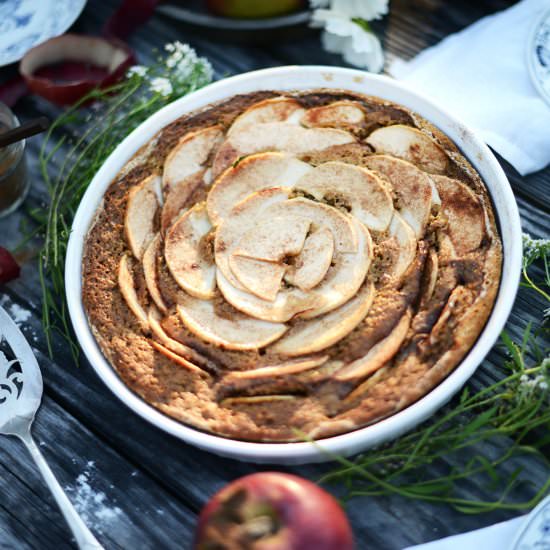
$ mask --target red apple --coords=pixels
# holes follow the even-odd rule
[[[281,15],[295,11],[305,7],[305,0],[272,0],[268,1],[250,0],[206,0],[207,7],[211,12],[225,17],[236,18],[266,18]]]
[[[310,481],[293,475],[275,472],[263,472],[245,476],[231,483],[212,497],[200,514],[194,544],[194,550],[353,550],[352,532],[347,517],[334,497]]]
[[[18,277],[20,273],[20,268],[16,261],[8,250],[0,246],[0,284],[9,282],[9,281]]]

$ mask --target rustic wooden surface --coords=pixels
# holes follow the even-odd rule
[[[190,547],[197,512],[212,494],[231,479],[263,468],[217,457],[190,447],[146,423],[113,396],[86,362],[79,368],[75,367],[61,338],[55,342],[54,361],[48,358],[40,320],[41,297],[35,260],[26,261],[20,279],[0,289],[0,304],[17,317],[41,364],[45,382],[45,395],[33,432],[52,468],[86,520],[107,549],[173,549]],[[68,529],[24,448],[12,438],[0,439],[0,549],[74,549]],[[511,516],[503,512],[473,516],[463,515],[447,507],[413,502],[397,498],[355,499],[347,507],[359,548],[391,550],[487,525]],[[143,63],[152,58],[151,50],[175,39],[189,42],[213,63],[217,78],[259,68],[289,64],[343,64],[339,57],[324,53],[315,35],[290,44],[282,41],[261,47],[240,47],[190,35],[179,23],[158,14],[129,41]],[[504,0],[464,0],[453,2],[438,0],[393,0],[390,16],[375,27],[383,35],[388,58],[406,58],[485,15],[511,4]],[[523,228],[535,237],[549,236],[550,169],[522,178],[503,161],[521,211]],[[0,221],[0,244],[9,248],[16,245],[21,236],[20,222],[27,217],[26,210],[47,200],[36,162],[41,137],[28,141],[28,157],[33,183],[29,198],[18,212]],[[506,329],[516,337],[526,322],[539,316],[542,304],[534,293],[521,290]],[[94,34],[112,11],[116,0],[91,0],[72,30]],[[497,345],[470,383],[476,388],[498,377],[504,354]],[[20,103],[15,111],[23,121],[43,112],[52,116],[57,111],[41,100],[30,98]],[[550,472],[531,458],[521,460],[534,486],[524,488],[526,495],[546,480]],[[490,491],[473,483],[461,485],[461,497],[491,498]],[[314,480],[331,466],[314,465],[287,469]],[[497,454],[508,444],[505,440],[485,451]],[[13,73],[14,67],[0,70],[0,81]]]

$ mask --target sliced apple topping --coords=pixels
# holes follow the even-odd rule
[[[374,173],[364,168],[341,162],[335,161],[322,164],[307,173],[295,183],[296,190],[302,190],[311,195],[317,200],[322,201],[349,212],[371,230],[382,231],[387,229],[393,214],[393,204],[391,195],[382,182]]]
[[[287,331],[287,326],[280,323],[272,323],[252,318],[237,312],[226,313],[216,311],[216,307],[213,301],[201,300],[185,295],[182,299],[182,303],[177,306],[178,313],[182,321],[189,330],[204,340],[213,344],[227,349],[238,350],[252,350],[264,347],[281,337]]]
[[[372,254],[372,245],[369,233],[358,221],[329,206],[302,198],[283,200],[288,191],[275,189],[256,192],[236,206],[218,229],[216,239],[217,283],[226,300],[239,310],[259,319],[275,322],[284,322],[295,316],[316,316],[335,308],[348,300],[361,285],[366,275]],[[308,293],[297,287],[282,287],[273,301],[267,301],[250,294],[230,270],[228,258],[236,252],[242,253],[246,247],[241,247],[240,235],[247,244],[250,229],[257,228],[256,233],[263,236],[262,223],[271,228],[270,223],[262,220],[275,220],[280,224],[298,228],[302,220],[304,231],[311,224],[316,227],[329,229],[334,243],[334,251],[330,266],[323,281]],[[279,233],[286,237],[278,240],[275,234],[266,249],[262,245],[257,251],[246,249],[248,255],[258,254],[263,260],[280,261],[299,250],[288,246],[290,236],[282,228]],[[305,234],[301,232],[299,236],[303,247]],[[263,202],[269,202],[268,206],[262,208]],[[298,229],[292,230],[298,235]]]
[[[272,189],[264,189],[252,194],[238,204],[231,210],[231,214],[218,226],[215,237],[215,258],[218,271],[222,272],[229,283],[238,289],[244,290],[245,288],[234,275],[229,265],[229,259],[238,245],[242,236],[248,231],[257,227],[267,218],[263,213],[273,205],[287,200],[290,193],[290,189],[282,188],[274,188]]]
[[[286,97],[277,97],[258,102],[250,107],[237,117],[226,134],[229,136],[250,126],[262,123],[273,122],[282,122],[290,119],[298,121],[305,111],[295,99]]]
[[[386,155],[374,155],[367,158],[365,162],[369,168],[381,174],[389,180],[397,197],[397,208],[405,221],[413,230],[418,240],[422,238],[431,213],[432,195],[432,185],[429,178],[426,174],[409,162]]]
[[[324,150],[333,146],[357,142],[355,138],[348,131],[330,128],[306,128],[287,122],[269,122],[246,127],[242,130],[235,132],[225,140],[218,150],[214,162],[213,170],[215,177],[244,156],[265,151],[278,151],[297,155]]]
[[[304,291],[310,290],[316,286],[322,281],[331,265],[334,252],[334,239],[330,229],[323,227],[309,235],[305,240],[302,250],[294,259],[293,263],[288,267],[284,276],[286,282]]]
[[[327,314],[305,322],[299,322],[293,327],[278,341],[270,348],[275,352],[287,356],[297,356],[316,352],[327,348],[349,334],[366,316],[374,298],[374,286],[370,283],[366,283],[356,296],[343,305]]]
[[[357,102],[342,100],[327,105],[311,108],[306,111],[300,120],[301,124],[307,127],[332,127],[341,128],[360,127],[365,119],[365,112]]]
[[[235,255],[248,257],[271,262],[280,262],[287,256],[296,256],[302,250],[311,222],[306,216],[287,214],[287,208],[282,208],[281,215],[273,214],[273,209],[269,209],[266,213],[268,217],[260,224],[246,232],[241,238],[233,253]]]
[[[413,127],[400,124],[378,128],[367,137],[366,142],[373,147],[376,152],[388,154],[404,159],[418,166],[427,172],[435,174],[443,174],[448,166],[448,158],[441,146],[425,133]]]
[[[186,359],[182,356],[175,353],[155,340],[151,340],[150,342],[153,347],[163,355],[175,363],[187,369],[192,372],[205,375],[209,374],[196,365]]]
[[[389,234],[390,238],[396,246],[386,246],[386,241],[380,244],[383,254],[387,250],[390,256],[389,261],[386,266],[385,275],[396,280],[400,279],[404,274],[412,263],[416,255],[417,242],[414,232],[398,213],[395,211],[389,229]]]
[[[228,214],[234,206],[253,192],[268,188],[279,187],[292,187],[306,173],[313,169],[310,165],[295,158],[288,154],[277,152],[267,152],[248,156],[234,166],[227,169],[215,182],[208,195],[207,202],[208,214],[214,225],[218,225]]]
[[[162,296],[158,283],[156,261],[161,251],[161,239],[160,234],[157,234],[147,247],[143,255],[142,262],[142,267],[147,288],[152,299],[155,304],[161,312],[166,313],[167,311],[167,307]]]
[[[214,296],[216,268],[212,256],[209,245],[206,241],[212,228],[206,212],[206,206],[204,202],[196,205],[177,220],[167,233],[165,241],[165,259],[170,272],[179,286],[194,296],[205,299],[210,299]]]
[[[235,254],[229,257],[229,265],[235,276],[244,287],[249,291],[260,298],[265,300],[274,301],[280,289],[281,283],[286,270],[286,265],[282,264],[241,256]]]
[[[223,381],[229,381],[230,379],[241,380],[252,380],[266,378],[270,378],[300,373],[317,367],[322,365],[328,361],[329,357],[328,355],[286,361],[282,363],[245,371],[235,371],[224,377]]]
[[[148,313],[148,323],[153,335],[163,347],[180,356],[189,362],[201,368],[211,374],[218,374],[219,368],[213,362],[188,346],[169,336],[161,325],[161,318],[156,310],[152,306]]]
[[[155,234],[155,220],[159,204],[157,196],[156,189],[159,184],[160,180],[159,176],[153,175],[148,177],[137,185],[131,188],[128,197],[124,225],[125,235],[133,255],[139,260],[141,259],[145,249]]]
[[[485,216],[483,207],[479,200],[470,188],[460,181],[444,176],[432,176],[441,198],[441,206],[443,214],[447,220],[446,232],[448,233],[456,254],[460,256],[476,249],[480,246],[485,234]]]
[[[119,264],[118,275],[118,285],[121,293],[128,307],[138,320],[143,329],[148,329],[148,317],[145,311],[139,301],[135,286],[134,279],[129,263],[129,256],[126,254],[122,256]]]
[[[277,394],[275,395],[244,396],[234,397],[229,397],[224,399],[219,403],[223,406],[246,405],[250,405],[270,403],[285,401],[290,401],[298,399],[298,396],[289,394]]]
[[[211,155],[214,149],[221,141],[223,137],[223,132],[221,126],[214,126],[191,132],[183,136],[178,143],[167,156],[164,165],[162,183],[163,189],[165,194],[197,172],[203,170],[205,164]]]
[[[204,178],[205,170],[196,173],[188,177],[167,190],[161,214],[161,230],[164,235],[172,223],[185,208],[194,192],[205,183]]]
[[[411,313],[409,309],[407,312],[399,321],[388,336],[373,346],[365,356],[350,363],[335,373],[334,379],[340,381],[346,381],[365,378],[383,366],[396,354],[405,338],[411,322]]]

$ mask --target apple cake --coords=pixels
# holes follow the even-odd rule
[[[325,89],[291,93],[266,91],[237,96],[182,117],[162,129],[127,163],[107,190],[87,236],[83,266],[83,303],[93,332],[103,352],[126,385],[154,407],[185,424],[218,435],[257,442],[296,441],[304,437],[321,438],[354,430],[392,415],[425,395],[454,369],[475,342],[490,313],[500,281],[502,252],[491,201],[480,177],[449,138],[415,112],[376,97]]]

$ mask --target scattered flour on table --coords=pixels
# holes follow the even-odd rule
[[[7,295],[3,295],[0,300],[0,306],[4,307],[8,312],[8,313],[15,323],[20,327],[29,320],[32,316],[32,312],[22,307],[16,303],[11,303]],[[27,337],[29,336],[28,332],[29,332],[34,342],[38,342],[38,336],[29,324],[26,328],[27,330],[28,328]]]
[[[94,490],[91,484],[95,469],[95,465],[93,461],[89,461],[86,465],[85,470],[76,478],[75,485],[64,487],[75,508],[82,518],[85,523],[92,529],[100,533],[111,523],[117,520],[118,517],[122,515],[122,510],[116,506],[109,506],[107,502],[107,496],[103,492]]]

